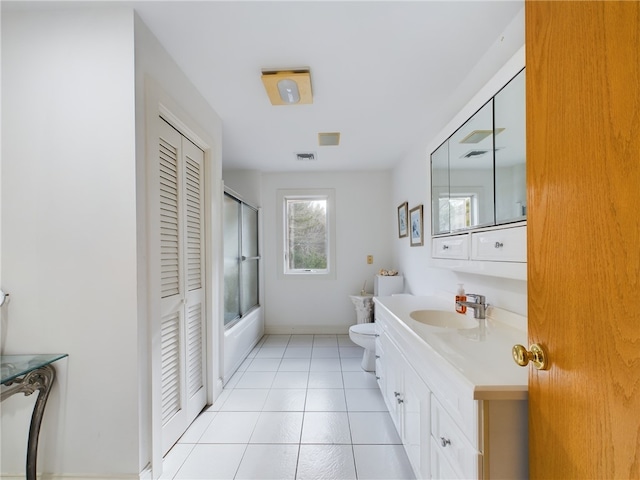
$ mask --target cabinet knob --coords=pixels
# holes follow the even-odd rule
[[[394,395],[396,398],[400,396],[401,395],[400,392],[394,392]]]
[[[401,398],[397,398],[397,403],[399,404],[401,404],[405,401]]]
[[[379,376],[374,377],[377,379],[375,380],[379,380],[382,378]]]
[[[375,355],[375,358],[378,359],[380,358],[380,355]]]
[[[496,241],[494,245],[494,246],[496,249],[501,248],[505,245],[502,242]]]
[[[444,447],[448,446],[446,445],[451,445],[451,443],[450,439],[444,437],[440,437],[441,441],[441,445]]]
[[[515,362],[520,366],[525,367],[529,362],[533,363],[534,367],[539,370],[544,370],[548,369],[548,357],[545,351],[540,345],[536,344],[531,345],[529,352],[523,345],[517,344],[512,348],[512,355]]]
[[[450,248],[449,245],[444,244],[442,247],[443,250],[448,250]]]

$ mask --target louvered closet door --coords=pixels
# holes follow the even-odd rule
[[[204,344],[204,199],[203,177],[204,153],[186,138],[164,121],[160,120],[161,132],[159,144],[160,196],[161,287],[162,397],[163,453],[169,450],[205,405],[206,397],[204,370],[205,353]]]

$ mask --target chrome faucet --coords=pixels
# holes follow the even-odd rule
[[[474,319],[486,319],[486,308],[488,307],[485,296],[477,294],[466,294],[467,297],[474,297],[476,302],[461,301],[457,301],[456,304],[462,306],[474,309]]]

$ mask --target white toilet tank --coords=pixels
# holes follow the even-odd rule
[[[404,280],[402,275],[390,276],[376,275],[374,279],[374,296],[389,296],[393,294],[402,293],[404,289]]]

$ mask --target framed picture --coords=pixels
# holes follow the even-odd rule
[[[423,205],[420,205],[411,209],[409,214],[410,228],[410,246],[421,246],[424,244],[423,233]]]
[[[408,236],[408,204],[409,203],[405,202],[398,207],[398,232],[399,238],[402,238]]]

